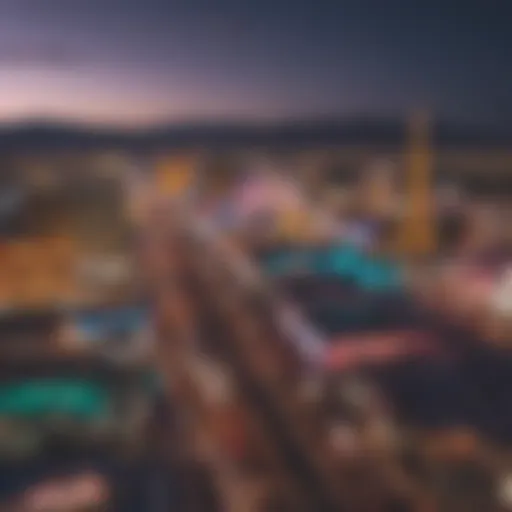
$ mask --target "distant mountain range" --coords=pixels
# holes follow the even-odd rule
[[[114,148],[144,150],[148,149],[198,146],[228,148],[232,147],[269,146],[286,147],[336,145],[367,145],[397,147],[404,144],[407,135],[405,122],[400,121],[365,117],[365,118],[318,120],[301,120],[276,123],[199,123],[183,125],[170,125],[138,130],[105,129],[50,122],[29,122],[21,124],[0,126],[0,151],[75,149]],[[496,130],[462,127],[447,123],[440,123],[433,127],[434,144],[445,146],[466,147],[470,146],[489,147],[506,147],[512,144],[512,131]]]

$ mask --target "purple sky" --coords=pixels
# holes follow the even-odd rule
[[[401,0],[161,0],[0,0],[0,121],[29,117],[58,117],[98,123],[144,124],[160,121],[230,118],[266,119],[293,116],[347,115],[360,113],[401,114],[416,106],[429,106],[438,114],[455,119],[504,125],[512,122],[512,70],[508,63],[512,49],[512,3],[505,0],[468,0],[464,3],[437,0],[405,2]]]

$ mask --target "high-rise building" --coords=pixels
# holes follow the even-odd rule
[[[417,113],[412,117],[410,122],[408,156],[405,174],[406,207],[404,212],[402,228],[399,234],[399,251],[405,255],[419,257],[428,255],[436,250],[436,228],[434,216],[435,201],[432,179],[432,164],[431,160],[429,119],[425,113]]]
[[[361,183],[361,196],[362,206],[366,214],[374,218],[381,219],[386,219],[393,215],[393,210],[396,204],[397,195],[396,192],[396,175],[393,163],[385,160],[374,163],[364,174]]]

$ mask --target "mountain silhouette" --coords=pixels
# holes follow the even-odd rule
[[[199,123],[175,125],[170,124],[139,130],[110,129],[46,121],[28,122],[15,125],[0,126],[0,151],[45,150],[76,149],[82,150],[108,148],[136,149],[147,150],[162,148],[175,148],[192,146],[233,148],[249,146],[282,146],[287,147],[337,145],[368,145],[394,147],[404,146],[407,135],[406,123],[401,120],[365,117],[346,119],[297,120],[272,123]],[[433,143],[440,146],[477,147],[507,147],[512,141],[512,132],[459,126],[448,123],[438,123],[432,128]]]

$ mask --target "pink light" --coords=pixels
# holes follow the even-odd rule
[[[438,348],[430,336],[423,332],[413,331],[400,331],[382,334],[374,333],[350,337],[342,337],[338,342],[334,341],[334,346],[327,352],[324,364],[329,370],[346,370],[365,365],[387,364],[423,355],[435,354]]]

